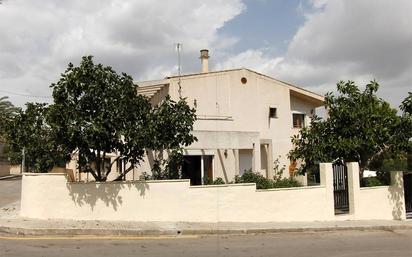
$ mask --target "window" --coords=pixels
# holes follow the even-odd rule
[[[305,125],[305,114],[293,113],[293,128],[303,128]]]
[[[277,118],[277,108],[271,107],[269,109],[269,118]]]

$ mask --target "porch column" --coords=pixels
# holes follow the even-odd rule
[[[255,172],[261,173],[261,161],[260,154],[261,156],[260,149],[260,142],[258,141],[254,143],[253,144],[253,156],[252,167],[252,171]],[[261,175],[265,175],[267,174],[263,174]]]
[[[267,146],[268,151],[267,149],[268,157],[267,155],[268,163],[268,177],[269,179],[273,179],[274,175],[273,156],[273,151],[272,140]]]
[[[201,183],[203,186],[204,182],[204,156],[202,153],[201,158]]]
[[[239,149],[233,149],[233,151],[235,159],[235,175],[239,175],[240,174],[239,161]]]

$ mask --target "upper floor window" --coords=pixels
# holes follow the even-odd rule
[[[269,110],[269,118],[277,118],[277,108],[273,107],[270,107]]]
[[[295,113],[291,114],[293,115],[293,128],[301,128],[305,127],[305,114]]]

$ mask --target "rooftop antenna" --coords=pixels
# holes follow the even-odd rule
[[[180,53],[182,48],[182,44],[181,43],[177,43],[176,45],[178,61],[178,83],[179,88],[178,90],[180,100],[182,98],[181,89],[181,60]]]

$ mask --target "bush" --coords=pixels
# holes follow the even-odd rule
[[[220,177],[218,177],[214,180],[210,179],[212,178],[205,177],[204,180],[204,185],[218,185],[225,184],[224,180]]]
[[[367,178],[363,178],[361,182],[362,182],[362,186],[365,187],[369,187],[382,186],[385,184],[377,177],[365,177]]]
[[[274,188],[284,188],[297,187],[301,187],[302,185],[301,183],[292,177],[288,178],[283,178],[274,181]]]
[[[266,178],[262,175],[258,173],[255,173],[250,170],[248,171],[247,171],[241,176],[236,176],[235,179],[235,183],[256,183],[256,188],[259,189],[264,189],[273,188],[273,182]]]
[[[289,178],[283,178],[280,176],[275,176],[274,180],[270,180],[266,178],[262,175],[258,173],[255,173],[250,170],[245,172],[242,176],[235,176],[235,183],[256,183],[256,188],[259,189],[281,188],[294,187],[298,187],[302,186],[300,182],[296,181],[293,177]]]

